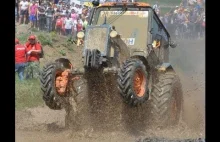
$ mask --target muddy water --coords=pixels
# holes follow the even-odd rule
[[[129,141],[133,142],[141,137],[163,137],[171,139],[179,139],[205,137],[204,127],[205,111],[205,46],[204,41],[179,41],[180,46],[174,49],[170,49],[170,61],[176,71],[179,75],[183,86],[184,96],[184,108],[183,119],[178,126],[169,129],[163,130],[158,130],[151,129],[143,130],[137,135],[132,135],[126,132],[121,129],[116,129],[110,132],[106,131],[96,132],[92,129],[88,129],[81,132],[76,133],[69,130],[64,130],[64,119],[65,113],[63,110],[59,111],[55,111],[51,110],[46,107],[39,107],[20,112],[16,112],[16,142],[31,142],[29,141],[37,142],[41,141],[44,142],[51,142],[49,141],[58,142],[88,142],[86,141],[95,142],[120,142]],[[112,115],[108,115],[107,121],[110,121]],[[110,124],[114,127],[113,123]],[[106,108],[109,106],[103,106]],[[113,113],[114,111],[110,112]]]

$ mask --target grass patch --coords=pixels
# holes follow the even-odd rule
[[[27,40],[29,36],[29,34],[23,33],[19,35],[18,38],[21,44],[22,43],[26,43]]]
[[[59,52],[62,56],[66,56],[66,52],[64,50],[60,50]]]
[[[52,37],[48,34],[39,34],[38,36],[37,34],[37,39],[40,41],[43,46],[48,45],[52,47],[53,47],[52,41]]]
[[[40,84],[39,80],[36,79],[26,80],[22,82],[21,83],[18,78],[16,73],[15,90],[15,109],[18,110],[22,110],[22,109],[35,107],[44,104],[41,93]]]

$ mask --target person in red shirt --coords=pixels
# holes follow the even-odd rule
[[[17,39],[15,39],[15,72],[19,73],[18,74],[19,79],[22,80],[24,79],[24,72],[26,64],[26,49],[25,45],[19,44],[19,40]]]
[[[83,26],[79,18],[77,21],[76,27],[77,31],[77,33],[83,30]]]
[[[67,34],[65,32],[65,26],[64,22],[65,18],[65,15],[61,15],[62,26],[61,31],[62,35],[63,35]]]
[[[61,35],[61,33],[63,21],[62,21],[60,16],[58,16],[58,19],[56,21],[56,30],[59,35]]]
[[[34,35],[30,35],[32,36],[29,36],[28,41],[26,44],[27,60],[28,65],[26,69],[27,76],[26,77],[27,79],[31,77],[34,78],[35,78],[35,74],[38,78],[39,76],[40,71],[39,69],[40,59],[40,55],[42,51],[41,44],[38,42],[37,41],[35,36]]]

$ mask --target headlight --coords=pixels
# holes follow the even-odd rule
[[[117,36],[119,34],[115,31],[111,31],[110,33],[110,37],[113,38]]]
[[[77,35],[78,38],[83,38],[84,36],[84,32],[78,32]]]

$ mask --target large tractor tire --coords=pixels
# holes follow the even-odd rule
[[[154,120],[153,125],[156,127],[163,127],[176,125],[179,121],[180,119],[182,106],[183,100],[182,87],[179,79],[177,75],[173,72],[169,71],[170,72],[163,73],[158,76],[158,82],[153,86],[151,96],[150,103],[151,101],[151,116],[154,117],[150,120]]]
[[[136,106],[145,102],[149,97],[148,84],[148,80],[149,78],[147,73],[146,68],[142,61],[138,59],[127,59],[123,64],[119,72],[118,76],[118,80],[117,80],[119,88],[120,93],[126,103],[130,104],[132,106]]]
[[[56,74],[59,70],[61,72],[68,68],[63,66],[63,64],[58,62],[54,62],[56,63],[50,63],[45,66],[42,71],[40,79],[41,83],[41,89],[43,93],[43,100],[44,100],[46,105],[51,109],[56,110],[61,110],[63,108],[62,104],[65,99],[62,99],[58,94],[55,87],[56,75]]]

